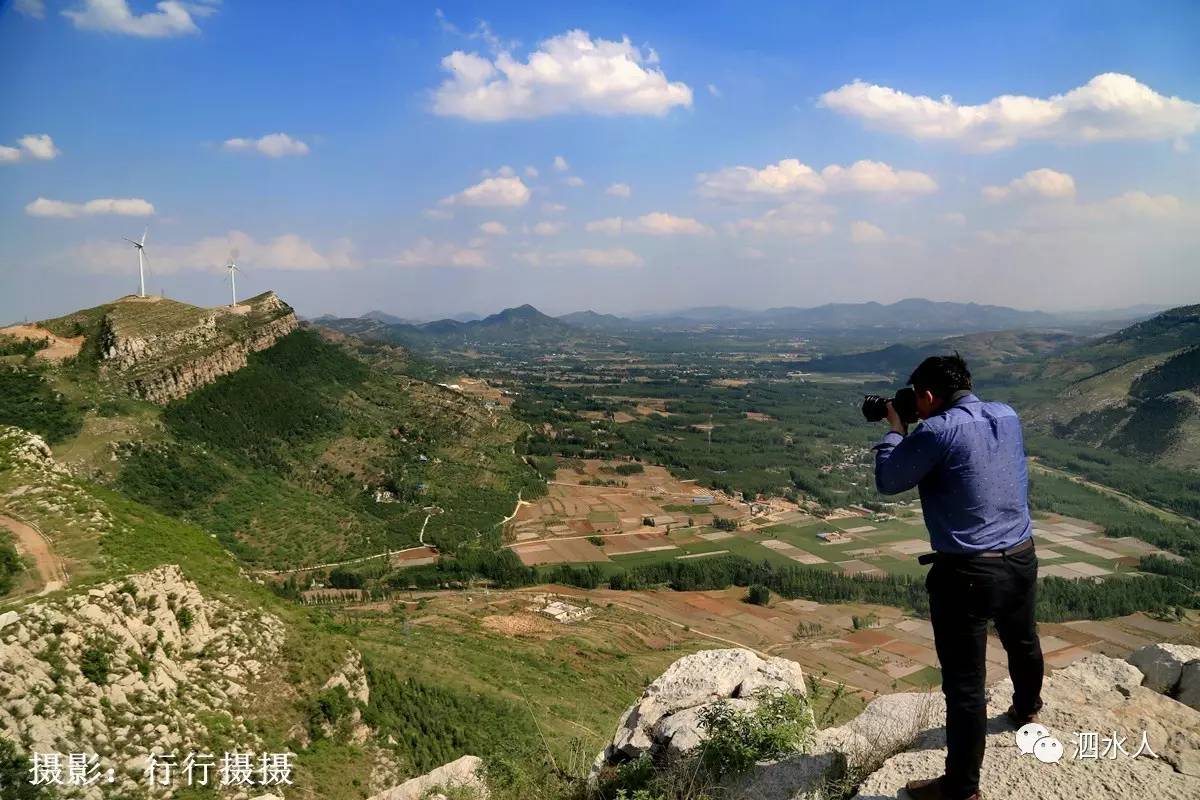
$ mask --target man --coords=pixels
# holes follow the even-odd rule
[[[923,360],[908,380],[915,393],[918,422],[911,434],[890,402],[887,407],[891,430],[875,448],[877,490],[888,495],[918,488],[934,554],[922,557],[922,563],[933,562],[926,579],[931,617],[947,709],[947,754],[943,776],[911,782],[905,787],[912,800],[977,800],[986,733],[985,652],[988,621],[992,620],[1006,652],[1015,692],[1007,716],[1016,727],[1034,721],[1041,706],[1043,660],[1035,623],[1037,569],[1027,497],[1028,480],[1021,424],[1015,411],[1005,404],[981,401],[974,393],[966,362],[957,354]]]

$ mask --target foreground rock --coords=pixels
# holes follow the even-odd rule
[[[1003,715],[1012,701],[1012,682],[1004,680],[988,690],[989,727],[981,789],[983,797],[1052,800],[1127,798],[1190,800],[1200,797],[1200,712],[1142,683],[1155,681],[1157,659],[1142,659],[1150,675],[1128,662],[1093,654],[1046,678],[1040,722],[1064,747],[1059,763],[1044,763],[1018,749],[1014,730]],[[892,694],[874,699],[858,717],[845,725],[818,732],[809,751],[772,762],[761,762],[747,774],[726,782],[726,800],[833,800],[857,789],[858,800],[900,800],[906,781],[940,775],[945,761],[945,707],[940,692]],[[672,741],[700,741],[700,727],[683,728],[687,710],[702,704],[718,688],[725,697],[739,697],[736,668],[720,669],[718,665],[768,664],[775,675],[799,675],[799,667],[777,658],[765,663],[747,651],[728,650],[697,654],[676,662],[623,717],[612,743],[597,763],[618,763],[623,754],[669,748]],[[1200,662],[1184,661],[1175,688],[1200,666]],[[1144,731],[1149,748],[1138,755]],[[1090,734],[1095,734],[1096,750],[1089,749]],[[1113,748],[1114,735],[1122,746]]]
[[[482,760],[475,756],[467,755],[434,770],[422,776],[410,780],[372,796],[369,800],[445,800],[447,793],[453,792],[456,798],[466,795],[474,800],[487,800],[488,792],[482,777]]]
[[[744,648],[704,651],[681,658],[647,688],[639,700],[626,711],[619,723],[611,744],[599,755],[593,768],[593,776],[605,765],[618,765],[647,754],[658,760],[675,759],[688,753],[701,743],[704,737],[700,724],[701,711],[724,699],[742,710],[754,707],[753,694],[760,689],[777,689],[804,694],[806,690],[802,670],[798,664],[781,658],[763,659]]]
[[[1138,668],[1144,676],[1143,684],[1155,691],[1166,693],[1175,696],[1181,689],[1185,669],[1189,668],[1189,690],[1193,680],[1190,675],[1195,672],[1195,665],[1200,664],[1200,647],[1167,643],[1147,645],[1138,649],[1128,657],[1129,662]],[[1200,710],[1200,704],[1194,701],[1187,704]]]
[[[0,736],[15,742],[24,753],[95,753],[99,758],[102,773],[114,769],[114,783],[62,789],[63,797],[100,798],[142,795],[148,753],[199,752],[212,739],[206,722],[217,718],[240,748],[259,751],[263,744],[243,716],[243,706],[278,654],[285,638],[284,624],[269,614],[239,609],[206,596],[174,566],[164,566],[95,587],[60,601],[30,603],[0,631]],[[167,795],[165,788],[152,796]]]

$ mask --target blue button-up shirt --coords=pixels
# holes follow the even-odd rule
[[[935,551],[961,554],[1012,547],[1032,535],[1032,525],[1028,508],[1028,478],[1021,423],[1015,411],[1006,404],[982,401],[969,392],[919,424],[906,436],[890,431],[876,447],[876,486],[880,492],[891,496],[917,486],[932,547]]]

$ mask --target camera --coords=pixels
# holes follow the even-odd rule
[[[898,415],[907,426],[916,423],[919,419],[916,408],[914,388],[906,387],[899,390],[891,401],[879,395],[868,395],[864,397],[861,410],[866,420],[870,422],[877,422],[887,417],[887,403],[891,402]]]

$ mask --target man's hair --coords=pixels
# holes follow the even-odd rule
[[[928,390],[936,397],[946,400],[959,390],[972,390],[972,379],[965,360],[956,352],[951,356],[932,356],[924,360],[912,373],[907,381],[918,391]]]

